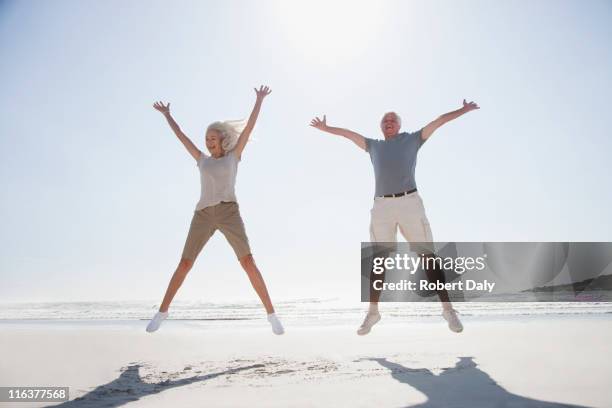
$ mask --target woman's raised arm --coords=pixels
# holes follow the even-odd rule
[[[163,114],[172,130],[181,142],[196,161],[200,159],[201,152],[194,144],[182,131],[179,126],[173,118],[170,113],[170,102],[165,105],[160,101],[153,103],[154,108]]]
[[[254,127],[257,120],[260,109],[264,98],[271,93],[271,89],[267,86],[260,86],[259,90],[255,88],[256,96],[256,101],[252,111],[245,127],[241,133],[237,143],[233,151],[236,155],[239,160],[243,150]]]

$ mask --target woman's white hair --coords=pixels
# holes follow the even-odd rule
[[[210,124],[207,129],[207,133],[210,130],[214,130],[218,131],[221,135],[221,146],[224,152],[228,152],[234,149],[237,143],[239,137],[246,124],[245,120],[227,120],[225,121],[217,121]]]

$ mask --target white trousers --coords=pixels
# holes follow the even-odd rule
[[[376,197],[371,211],[370,238],[371,242],[397,242],[397,228],[408,242],[432,242],[433,238],[429,222],[427,218],[422,200],[417,191],[400,197]]]

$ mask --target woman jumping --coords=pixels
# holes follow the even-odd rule
[[[194,144],[181,130],[170,114],[170,103],[157,102],[152,106],[163,114],[176,135],[196,161],[200,172],[201,188],[201,196],[196,206],[180,261],[171,279],[159,309],[146,328],[146,332],[154,332],[168,316],[169,305],[203,247],[217,229],[222,232],[232,247],[241,265],[247,273],[251,283],[265,307],[273,332],[279,335],[284,333],[283,327],[276,315],[264,281],[253,259],[235,193],[235,186],[238,163],[241,159],[242,152],[255,125],[263,100],[272,91],[266,86],[262,86],[256,91],[256,103],[244,128],[240,132],[240,127],[236,121],[215,122],[208,126],[205,138],[205,143],[210,155],[203,153]]]

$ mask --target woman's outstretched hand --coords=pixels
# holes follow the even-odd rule
[[[258,100],[262,100],[273,91],[267,86],[262,86],[264,85],[260,86],[259,90],[256,88],[254,88]]]
[[[160,112],[165,115],[170,113],[170,103],[168,103],[165,105],[160,101],[153,103],[153,107]]]
[[[322,120],[318,117],[317,117],[311,121],[310,126],[314,127],[320,130],[324,130],[327,128],[326,119],[326,115],[324,115]]]

